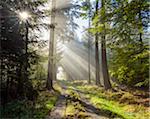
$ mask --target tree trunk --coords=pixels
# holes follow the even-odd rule
[[[96,85],[100,85],[100,78],[99,71],[100,73],[99,60],[99,52],[98,39],[98,35],[96,33],[95,40],[95,58],[96,64],[95,62],[96,68]]]
[[[90,41],[88,41],[88,46],[89,44],[88,51],[88,71],[89,77],[88,75],[89,79],[88,83],[91,84],[91,73],[90,60]]]
[[[106,38],[105,25],[105,21],[102,21],[102,22],[104,25],[104,31],[102,35],[101,46],[101,55],[102,63],[101,61],[102,65],[102,75],[104,83],[105,90],[106,89],[110,89],[111,87],[111,86],[108,70],[107,60],[106,51]],[[104,2],[105,4],[104,0],[102,0],[101,5],[102,9],[104,7],[105,9]],[[105,10],[104,11],[105,13]]]
[[[100,73],[99,60],[99,48],[98,39],[98,35],[96,32],[95,37],[95,58],[96,72],[96,85],[101,85],[100,82]],[[98,6],[99,0],[96,0],[96,16],[98,13]],[[96,26],[97,26],[97,25],[96,24]]]
[[[54,37],[55,27],[54,23],[55,21],[55,2],[57,1],[53,0],[51,2],[51,13],[50,20],[51,18],[50,30],[50,34],[49,49],[49,54],[48,69],[48,74],[47,85],[47,89],[49,90],[53,90],[53,80],[54,80],[56,76],[56,72],[55,69],[56,71],[56,66],[54,61],[55,47],[55,41]]]
[[[28,70],[27,72],[28,66],[28,39],[29,27],[28,29],[29,25],[29,24],[27,20],[26,19],[25,26],[26,30],[25,39],[25,80],[27,80],[28,76]]]
[[[88,72],[89,76],[88,74],[89,79],[88,83],[91,84],[91,73],[90,60],[90,56],[91,48],[90,50],[91,46],[90,37],[90,31],[89,33],[88,36],[89,34],[88,41]],[[91,7],[90,0],[88,1],[89,5],[89,25],[88,23],[89,27],[88,25],[89,29],[91,25],[91,18],[90,20],[91,12]]]
[[[101,42],[101,51],[102,55],[101,53],[102,57],[102,72],[104,83],[105,90],[106,89],[110,89],[111,87],[111,85],[109,77],[108,68],[107,63],[106,50],[106,45],[105,36],[103,36],[103,38]]]
[[[53,84],[52,73],[51,69],[52,71],[50,60],[49,58],[48,67],[48,77],[46,86],[48,90],[52,90],[53,88]]]

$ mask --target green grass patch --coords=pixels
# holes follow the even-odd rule
[[[19,101],[17,100],[10,103],[9,103],[2,108],[1,106],[0,110],[1,108],[1,118],[15,118],[26,119],[30,118],[35,119],[39,118],[41,119],[46,117],[46,116],[49,112],[54,106],[57,100],[58,94],[53,92],[54,93],[52,93],[48,91],[41,91],[38,96],[36,100],[34,101],[25,100]]]
[[[145,106],[143,103],[139,102],[142,98],[142,96],[141,99],[139,99],[141,97],[136,96],[138,94],[143,94],[144,96],[144,92],[136,93],[140,91],[135,90],[134,92],[132,91],[124,91],[118,90],[115,92],[111,90],[106,91],[104,88],[95,86],[96,85],[89,85],[85,82],[79,81],[63,81],[59,82],[59,83],[66,86],[68,94],[73,97],[77,97],[79,100],[81,95],[76,94],[75,91],[76,90],[80,91],[83,97],[90,101],[95,107],[100,109],[101,111],[110,116],[110,118],[114,118],[129,119],[148,119],[150,116],[150,108]]]
[[[99,87],[86,85],[84,86],[77,86],[77,90],[78,89],[85,92],[85,97],[89,99],[92,104],[100,109],[104,110],[108,111],[107,110],[111,112],[110,115],[111,116],[115,115],[125,119],[148,119],[150,117],[149,108],[142,105],[136,103],[136,97],[134,97],[131,93],[127,92],[117,91],[119,92],[106,91],[102,88],[97,88]]]
[[[36,102],[36,106],[34,107],[36,107],[33,116],[34,114],[34,118],[44,118],[51,110],[55,105],[55,104],[57,100],[57,95],[59,95],[55,92],[51,93],[53,92],[50,93],[49,91],[44,91],[40,93]]]

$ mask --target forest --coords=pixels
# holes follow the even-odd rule
[[[150,51],[149,50],[149,39],[150,25],[149,21],[150,15],[149,6],[150,2],[147,0],[0,0],[0,27],[1,31],[0,36],[0,118],[3,119],[150,119],[150,113],[149,66]]]

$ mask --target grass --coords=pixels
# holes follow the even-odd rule
[[[122,92],[120,91],[116,92],[108,91],[104,91],[104,89],[93,86],[86,85],[84,86],[78,86],[76,87],[80,90],[84,90],[86,92],[85,94],[86,98],[88,98],[92,104],[93,104],[97,107],[104,110],[109,110],[111,113],[112,111],[111,115],[115,114],[125,119],[148,119],[150,117],[149,108],[144,106],[144,105],[136,103],[136,97],[131,94],[132,93],[126,92]]]
[[[95,107],[100,109],[101,110],[106,114],[110,116],[110,118],[132,119],[148,119],[150,116],[150,108],[145,106],[142,102],[139,103],[140,98],[132,94],[134,93],[119,90],[115,92],[110,90],[106,91],[102,88],[93,85],[89,85],[84,82],[80,81],[70,82],[72,81],[60,81],[59,83],[55,83],[55,85],[54,86],[56,90],[61,91],[62,91],[62,88],[58,85],[61,84],[67,86],[66,93],[72,97],[70,98],[79,99],[80,101],[81,96],[91,102]],[[26,119],[31,118],[35,119],[39,118],[41,119],[46,117],[51,110],[55,105],[57,98],[59,94],[55,92],[50,92],[46,90],[44,91],[40,91],[38,96],[36,100],[34,102],[32,101],[26,100],[18,101],[18,100],[8,103],[5,107],[5,111],[2,107],[1,110],[1,118],[15,118]],[[78,117],[82,119],[83,118],[84,119],[89,118],[85,111],[83,106],[77,101],[70,101],[70,103],[68,99],[67,104],[66,113],[66,117],[71,118]],[[77,93],[76,90],[80,91],[82,93]],[[138,93],[138,90],[134,92]]]
[[[66,105],[65,114],[63,118],[66,119],[66,118],[68,119],[72,119],[76,118],[81,119],[91,119],[87,113],[86,113],[84,108],[80,103],[78,100],[80,99],[80,95],[76,92],[71,89],[74,84],[75,83],[68,83],[68,81],[64,80],[63,82],[62,80],[56,83],[54,83],[54,85],[55,89],[59,91],[59,92],[64,91],[67,96],[68,94],[68,97],[66,103],[67,103]],[[59,85],[67,86],[67,89],[63,90],[63,88]]]
[[[1,107],[1,118],[15,118],[26,119],[30,118],[35,119],[39,118],[41,119],[46,117],[49,112],[54,106],[57,100],[57,94],[55,93],[49,93],[51,92],[44,90],[46,91],[41,91],[39,92],[39,96],[37,98],[33,103],[33,101],[25,100],[19,101],[17,100],[7,104],[5,107],[5,109]]]
[[[72,103],[68,103],[67,106],[66,110],[65,117],[73,119],[75,118],[82,119],[90,119],[89,114],[88,116],[84,109],[84,107],[82,107],[80,103],[76,102],[70,102]]]
[[[134,95],[133,96],[133,91],[129,92],[130,91],[123,91],[119,90],[115,92],[110,90],[109,91],[105,91],[104,89],[93,85],[89,85],[82,81],[62,81],[59,83],[64,84],[70,89],[68,90],[74,90],[74,88],[81,92],[82,96],[83,97],[89,100],[93,105],[101,110],[112,118],[118,118],[116,117],[123,119],[148,119],[150,116],[150,111],[149,113],[150,108],[146,106],[141,102],[139,104],[139,100],[141,100],[141,98]],[[71,95],[75,95],[76,94],[70,93]],[[76,97],[80,97],[81,95],[80,96],[76,96]],[[138,95],[138,91],[136,91],[137,93]],[[143,93],[145,92],[140,92]]]
[[[84,108],[80,103],[80,102],[76,100],[79,99],[80,98],[78,94],[75,92],[71,90],[67,91],[68,95],[72,98],[67,100],[66,110],[65,117],[73,119],[73,118],[84,119],[90,119],[88,114],[86,113]],[[75,99],[75,100],[71,100],[71,99]]]
[[[48,114],[52,109],[54,107],[57,100],[57,94],[55,94],[56,92],[55,93],[51,92],[51,93],[48,91],[45,91],[41,92],[37,100],[36,101],[34,115],[33,113],[35,119],[36,118],[44,118],[47,114],[48,116]]]

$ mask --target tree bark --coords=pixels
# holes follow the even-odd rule
[[[53,0],[51,2],[51,13],[50,20],[51,18],[50,30],[50,34],[49,49],[49,56],[48,67],[48,71],[47,84],[46,86],[48,90],[52,90],[54,89],[53,86],[53,80],[55,79],[56,75],[56,67],[54,59],[55,49],[55,38],[54,40],[55,26],[54,24],[55,20],[55,6],[56,2],[57,1]]]
[[[96,85],[100,85],[100,78],[99,71],[100,73],[99,60],[99,50],[98,39],[98,35],[96,33],[95,40],[95,54],[96,68]]]
[[[100,82],[100,73],[99,60],[99,50],[98,37],[98,33],[96,33],[95,36],[95,58],[96,72],[96,85],[101,85]],[[96,0],[96,16],[98,13],[98,6],[99,0]],[[96,24],[96,26],[97,26],[97,25]]]
[[[88,75],[89,79],[88,83],[91,84],[91,72],[90,59],[90,51],[91,53],[90,48],[90,41],[87,42],[89,42],[88,45],[89,45],[88,50],[88,71],[89,77]]]
[[[107,63],[106,50],[106,46],[105,35],[104,35],[102,40],[101,43],[101,51],[102,55],[101,53],[102,57],[102,72],[104,83],[105,90],[106,89],[110,89],[111,87],[110,79],[109,78],[108,67]]]
[[[88,36],[89,34],[88,41],[88,70],[89,76],[88,74],[89,79],[88,83],[91,84],[91,71],[90,60],[90,56],[91,52],[90,54],[91,50],[91,46],[90,37],[90,31],[89,33]],[[90,19],[91,13],[91,7],[90,0],[88,1],[89,5],[89,25],[88,23],[89,27],[88,25],[89,29],[91,25],[91,17]]]
[[[105,21],[102,21],[102,22],[104,26],[104,31],[102,35],[101,46],[101,55],[102,63],[101,61],[102,65],[102,76],[104,81],[104,85],[105,89],[110,89],[111,87],[111,86],[108,70],[107,60],[106,51],[106,38],[105,25]],[[104,4],[105,3],[104,0],[102,0],[101,5],[102,8],[105,7]]]
[[[27,72],[28,66],[28,39],[29,27],[28,29],[29,25],[29,24],[27,20],[26,19],[25,26],[26,30],[25,39],[25,61],[26,59],[25,64],[25,81],[28,77],[28,70]]]

